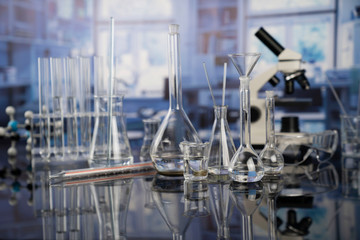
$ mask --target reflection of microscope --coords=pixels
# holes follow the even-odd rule
[[[258,98],[258,93],[263,86],[268,82],[275,87],[280,81],[276,75],[277,71],[283,74],[285,82],[285,91],[288,95],[294,92],[294,81],[298,82],[302,89],[308,90],[310,87],[309,83],[305,75],[305,70],[301,69],[302,55],[289,49],[285,49],[270,35],[261,27],[254,35],[267,46],[278,58],[278,63],[263,73],[257,76],[250,82],[251,101],[251,135],[252,133],[251,139],[254,144],[265,144],[265,99],[261,98]]]

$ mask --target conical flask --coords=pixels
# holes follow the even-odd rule
[[[186,114],[183,108],[182,101],[181,78],[180,52],[179,49],[179,25],[171,24],[169,27],[168,41],[169,45],[169,109],[156,134],[152,143],[150,151],[151,157],[155,167],[159,173],[166,175],[182,175],[184,167],[183,164],[183,154],[180,148],[180,143],[184,141],[201,143],[201,140]]]
[[[89,162],[92,167],[97,167],[119,165],[128,165],[133,163],[133,158],[127,133],[124,117],[122,110],[123,100],[123,95],[115,95],[111,98],[112,102],[112,116],[110,121],[108,121],[109,98],[106,94],[102,96],[95,96],[95,122],[90,152],[90,158]],[[111,125],[110,137],[108,137],[109,122]]]
[[[266,143],[263,150],[260,152],[259,156],[263,162],[265,174],[268,175],[273,175],[280,174],[284,166],[284,159],[282,153],[276,147],[275,143],[274,110],[275,106],[274,99],[274,91],[266,91]]]
[[[242,215],[242,221],[243,219],[242,228],[243,226],[242,232],[243,238],[241,239],[252,240],[253,238],[253,229],[252,216],[253,214],[261,203],[263,196],[264,188],[262,182],[244,183],[233,182],[230,185],[231,197],[233,201],[236,206],[240,211]]]
[[[230,161],[234,154],[236,150],[230,131],[227,119],[227,106],[214,106],[214,110],[215,118],[212,129],[212,132],[210,140],[209,160],[208,167],[209,174],[222,175],[227,175]]]
[[[229,55],[240,76],[240,145],[232,159],[229,168],[229,175],[234,181],[241,182],[255,182],[260,181],[264,174],[264,168],[261,160],[251,144],[250,124],[251,120],[250,103],[250,96],[249,83],[250,79],[249,75],[254,67],[260,56],[260,53],[243,53],[239,54],[231,54]]]

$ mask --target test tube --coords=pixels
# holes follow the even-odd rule
[[[89,155],[91,140],[91,95],[91,88],[92,66],[90,58],[80,57],[79,59],[80,81],[80,95],[79,104],[81,116],[80,119],[80,134],[81,132],[80,140],[81,144],[80,150],[83,156],[87,156]]]
[[[65,79],[65,59],[61,58],[51,58],[50,61],[50,71],[52,92],[53,118],[53,125],[54,147],[54,151],[56,159],[62,159],[64,155],[64,135],[63,114],[64,109],[63,98],[64,94],[63,93],[64,90],[63,87]]]
[[[65,91],[66,93],[66,106],[67,110],[66,117],[66,124],[67,129],[66,134],[67,138],[66,144],[67,142],[66,152],[67,156],[73,159],[77,159],[78,155],[78,147],[79,143],[78,134],[77,108],[77,98],[76,100],[78,86],[77,85],[79,81],[79,77],[78,58],[67,58],[67,71]]]
[[[39,154],[42,158],[50,158],[50,121],[49,117],[50,101],[50,93],[49,95],[50,87],[50,62],[49,58],[38,58],[38,82],[39,88],[38,86],[39,102],[39,122],[35,124],[39,125],[34,127],[39,128],[39,137],[36,139],[38,140]]]

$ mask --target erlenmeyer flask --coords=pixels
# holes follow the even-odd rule
[[[210,140],[210,144],[208,168],[209,174],[222,175],[227,175],[230,161],[234,154],[236,150],[230,131],[227,119],[227,106],[214,106],[214,110],[215,118],[213,126]]]
[[[150,150],[151,144],[156,133],[159,127],[160,123],[160,119],[154,118],[150,118],[152,119],[143,119],[144,130],[144,134],[143,143],[140,150],[140,160],[143,161],[151,161],[150,152]]]
[[[253,229],[252,216],[253,214],[261,203],[263,196],[263,192],[264,190],[262,182],[246,183],[239,183],[233,181],[230,185],[231,197],[237,207],[240,211],[242,215],[243,225],[242,223],[243,229],[242,231],[243,237],[242,239],[251,240],[253,239]]]
[[[171,177],[163,176],[158,174],[153,178],[152,188],[152,192],[154,201],[158,210],[171,231],[173,235],[173,239],[183,239],[183,234],[184,236],[186,230],[189,225],[192,218],[184,216],[185,207],[184,202],[184,178],[179,176],[177,177]]]
[[[259,156],[263,162],[265,174],[270,175],[279,174],[282,170],[284,166],[284,159],[282,153],[276,148],[275,141],[275,133],[274,110],[275,106],[274,99],[274,91],[266,91],[266,143],[263,150],[260,152]]]
[[[240,76],[240,146],[232,158],[229,168],[229,174],[234,181],[241,182],[255,182],[260,181],[264,174],[264,168],[261,160],[251,144],[250,124],[251,120],[250,103],[250,96],[249,83],[250,79],[249,75],[254,67],[260,56],[260,53],[243,53],[239,54],[231,54],[229,55]]]
[[[186,114],[183,108],[182,102],[181,79],[181,70],[179,44],[179,25],[171,24],[169,27],[168,41],[169,45],[169,109],[167,114],[161,124],[155,136],[151,146],[150,154],[155,167],[159,173],[167,175],[182,175],[184,167],[183,164],[183,154],[179,146],[182,141],[194,142],[201,143],[201,140]]]
[[[90,151],[90,157],[89,162],[92,167],[119,165],[128,165],[133,163],[133,157],[131,151],[129,140],[127,135],[126,126],[122,109],[123,99],[123,95],[114,95],[112,98],[113,104],[112,102],[113,113],[111,121],[108,121],[109,96],[95,96],[95,103],[96,113],[94,131]],[[110,139],[108,136],[108,124],[110,122],[111,126]]]

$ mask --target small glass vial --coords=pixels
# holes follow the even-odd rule
[[[230,161],[234,154],[236,150],[230,131],[227,119],[227,106],[214,106],[214,112],[215,118],[214,123],[212,128],[212,132],[210,140],[209,160],[208,167],[209,174],[220,175],[227,175]]]
[[[274,101],[274,91],[266,91],[266,143],[263,150],[261,151],[259,155],[262,161],[264,166],[264,170],[266,175],[273,175],[280,174],[284,166],[284,159],[281,151],[276,148],[275,143],[274,110],[275,106]]]

